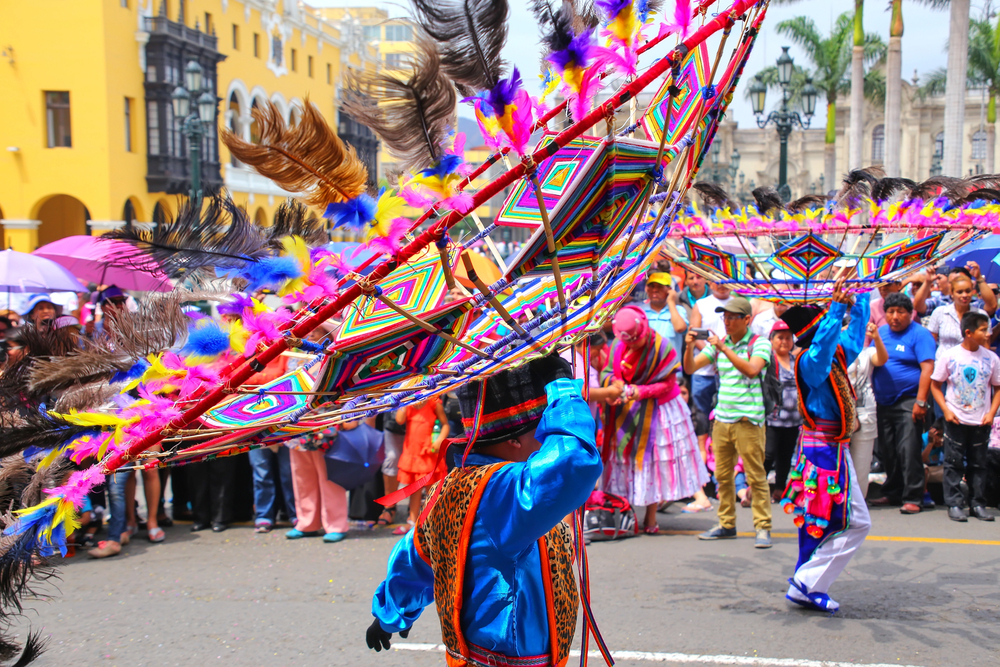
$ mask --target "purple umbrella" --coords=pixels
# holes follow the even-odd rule
[[[47,258],[11,250],[0,251],[0,292],[17,293],[25,293],[59,291],[86,292],[87,288],[64,267]]]
[[[151,258],[145,263],[136,261],[134,266],[122,266],[111,264],[116,255],[134,254],[134,247],[122,241],[102,240],[98,237],[81,235],[67,237],[41,247],[34,251],[33,255],[47,258],[61,265],[80,278],[102,285],[115,285],[124,290],[145,291],[169,291],[173,288],[170,280],[161,270],[158,264]]]

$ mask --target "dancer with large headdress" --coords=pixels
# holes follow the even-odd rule
[[[796,376],[799,392],[799,407],[804,419],[795,466],[781,504],[786,513],[794,513],[799,532],[799,558],[786,597],[797,605],[834,613],[840,606],[826,593],[867,536],[871,523],[864,497],[859,493],[856,473],[849,451],[850,438],[856,426],[855,394],[846,370],[862,350],[869,313],[869,294],[860,294],[852,306],[851,297],[844,291],[845,279],[835,282],[832,302],[827,310],[815,304],[791,307],[781,318],[797,336],[796,345],[803,349],[796,360]],[[842,324],[850,307],[850,321],[845,330]]]
[[[405,636],[429,603],[435,601],[450,666],[496,664],[543,667],[565,664],[575,630],[579,595],[574,577],[572,535],[563,519],[583,504],[603,470],[595,440],[595,424],[588,405],[582,398],[582,380],[573,380],[569,363],[552,355],[462,387],[458,392],[470,448],[466,459],[429,492],[418,525],[397,544],[390,557],[386,579],[377,587],[372,607],[375,619],[367,631],[368,646],[378,651],[388,647],[392,632]]]

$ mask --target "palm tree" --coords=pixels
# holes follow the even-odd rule
[[[852,62],[855,24],[853,13],[847,12],[838,16],[828,37],[821,36],[814,21],[810,17],[799,16],[779,23],[776,27],[778,33],[786,36],[803,48],[814,68],[812,75],[814,86],[826,95],[827,113],[825,140],[824,172],[825,182],[835,184],[837,175],[835,146],[836,132],[836,102],[838,94],[850,91],[851,81],[846,77]],[[871,64],[884,56],[886,48],[880,36],[874,33],[864,34],[862,57]]]
[[[997,98],[1000,93],[1000,17],[995,25],[991,24],[988,16],[982,19],[971,19],[969,33],[967,87],[985,87],[987,91],[986,124],[987,143],[986,150],[985,173],[994,173],[997,111]],[[938,95],[946,92],[948,73],[947,68],[939,68],[928,75],[920,91],[922,95]]]
[[[902,104],[902,72],[901,41],[903,34],[902,0],[891,0],[891,11],[890,31],[886,62],[886,92],[884,129],[885,133],[884,158],[884,167],[887,177],[901,177]]]
[[[944,155],[942,164],[944,175],[961,176],[966,83],[968,62],[968,54],[970,19],[970,0],[950,0],[950,16],[949,43],[947,66],[948,76],[946,84],[944,130]]]
[[[853,19],[853,40],[851,69],[850,125],[848,170],[862,168],[863,125],[864,121],[864,95],[863,84],[865,75],[864,68],[865,35],[863,27],[863,0],[855,0],[855,9]]]

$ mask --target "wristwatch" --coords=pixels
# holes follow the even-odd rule
[[[927,409],[929,407],[929,403],[927,401],[923,401],[917,400],[915,403],[917,406],[923,409]]]

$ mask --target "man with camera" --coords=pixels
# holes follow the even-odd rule
[[[721,379],[712,437],[716,466],[715,472],[720,503],[718,510],[720,525],[698,536],[704,540],[729,539],[736,537],[736,498],[734,469],[738,456],[742,457],[745,474],[750,487],[757,548],[771,548],[771,514],[769,490],[764,464],[765,446],[765,410],[761,376],[771,357],[771,345],[767,339],[753,335],[749,330],[752,311],[750,302],[742,296],[732,296],[726,304],[715,308],[721,315],[727,336],[722,340],[715,333],[693,328],[687,332],[684,356],[684,371],[690,373],[714,364]],[[693,344],[700,338],[707,340],[708,345],[695,357]]]

